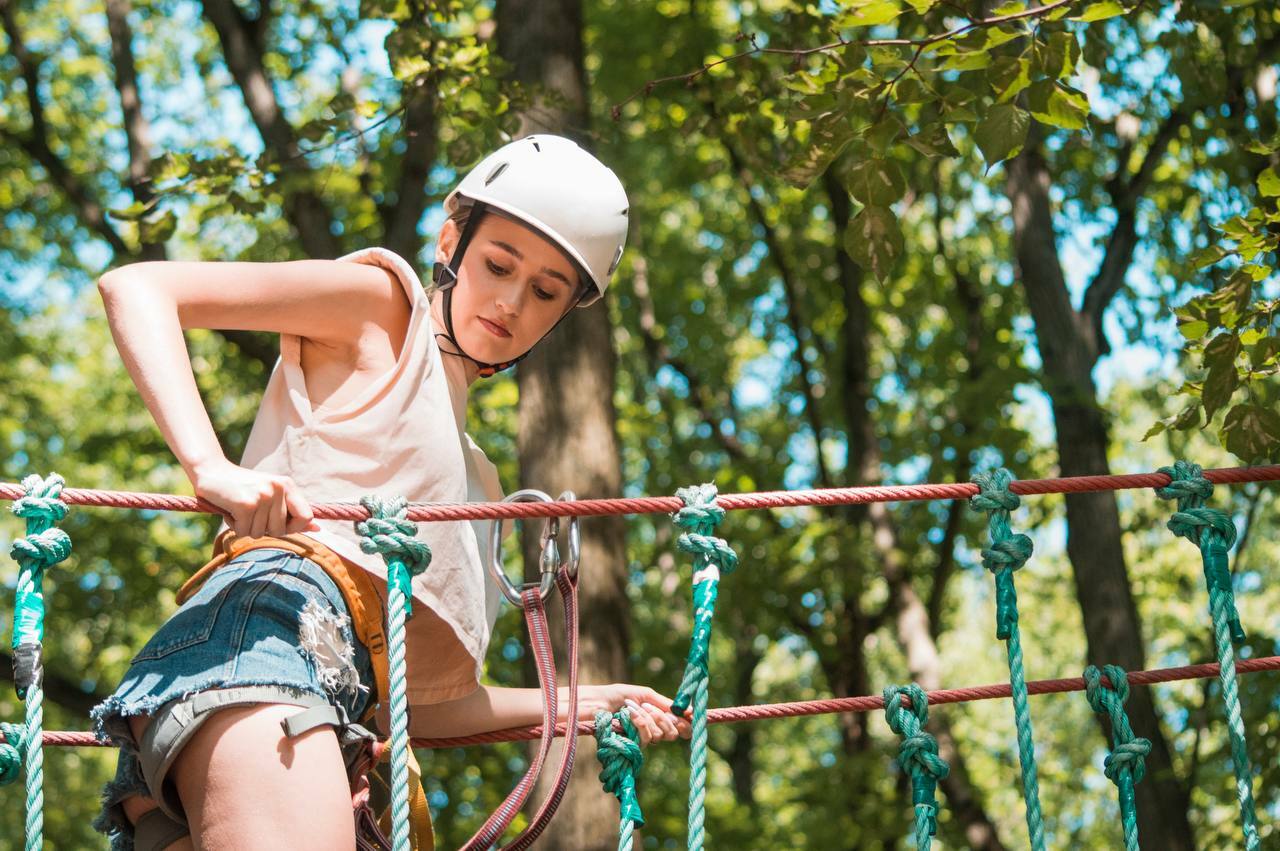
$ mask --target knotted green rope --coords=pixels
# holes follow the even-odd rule
[[[405,626],[412,599],[411,577],[421,574],[431,562],[431,552],[426,543],[416,538],[416,525],[406,518],[406,500],[401,497],[386,499],[373,495],[361,498],[361,505],[370,512],[371,518],[356,523],[361,549],[365,553],[381,555],[387,566],[388,604],[389,706],[390,711],[392,826],[393,851],[409,851],[409,784],[408,761],[409,748],[405,648]]]
[[[616,713],[597,711],[594,720],[598,759],[603,767],[599,776],[606,792],[613,794],[620,802],[620,818],[618,851],[632,851],[634,828],[643,826],[644,820],[636,790],[636,780],[643,765],[643,756],[640,745],[640,735],[630,718],[630,712],[624,709]],[[612,721],[618,719],[622,732],[614,731]]]
[[[1159,471],[1172,477],[1171,484],[1155,490],[1160,498],[1177,500],[1177,510],[1166,525],[1172,532],[1195,543],[1201,552],[1207,587],[1224,702],[1226,711],[1239,806],[1242,820],[1246,851],[1252,851],[1260,845],[1252,789],[1252,777],[1240,707],[1233,644],[1244,639],[1234,601],[1228,553],[1236,538],[1235,526],[1223,512],[1203,506],[1212,493],[1214,485],[1204,477],[1200,466],[1180,460],[1171,467],[1162,467]]]
[[[18,696],[25,700],[25,725],[4,725],[6,745],[0,747],[0,785],[16,781],[19,765],[25,764],[26,818],[26,851],[41,849],[43,842],[43,672],[41,655],[45,609],[43,582],[45,570],[65,559],[71,552],[71,539],[54,525],[66,516],[67,508],[60,498],[64,481],[56,472],[46,479],[32,474],[22,481],[24,495],[13,503],[11,511],[26,521],[26,535],[14,541],[10,552],[20,568],[16,589],[15,610],[12,644],[14,653],[15,683]]]
[[[678,537],[678,549],[695,555],[693,583],[694,626],[685,670],[673,704],[672,712],[681,716],[692,703],[693,710],[691,740],[688,847],[692,851],[701,851],[705,842],[705,793],[708,746],[707,713],[709,698],[709,643],[720,575],[735,570],[738,561],[737,556],[724,540],[712,534],[725,513],[714,501],[717,491],[713,483],[678,489],[677,495],[686,504],[672,515],[675,523],[686,531]]]
[[[982,550],[983,565],[995,575],[997,636],[1006,642],[1027,822],[1033,851],[1041,851],[1045,848],[1044,829],[1038,793],[1038,778],[1018,622],[1017,597],[1013,574],[1023,566],[1033,552],[1032,540],[1026,535],[1011,533],[1009,513],[1020,505],[1020,498],[1008,489],[1014,477],[1003,468],[988,474],[978,474],[973,480],[981,492],[970,499],[970,508],[989,513],[990,548]]]
[[[939,756],[936,739],[922,728],[928,718],[928,701],[924,690],[916,683],[903,686],[886,686],[883,692],[886,720],[894,733],[904,737],[899,747],[898,764],[911,778],[913,807],[915,814],[915,840],[917,849],[930,849],[932,835],[936,835],[936,816],[939,808],[935,796],[937,782],[949,775],[949,765]],[[904,694],[908,698],[911,708],[903,707],[901,699]]]
[[[1139,845],[1135,793],[1135,785],[1143,779],[1145,772],[1145,758],[1151,749],[1151,744],[1147,739],[1135,736],[1124,708],[1129,696],[1129,685],[1125,671],[1117,665],[1107,665],[1104,669],[1109,685],[1103,683],[1103,671],[1091,665],[1084,670],[1087,700],[1095,712],[1110,717],[1113,745],[1111,752],[1104,761],[1104,774],[1118,787],[1126,851],[1138,851]]]

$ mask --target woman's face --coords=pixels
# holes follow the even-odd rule
[[[474,359],[488,363],[506,363],[524,354],[537,343],[576,302],[579,278],[573,265],[556,245],[525,226],[497,214],[485,214],[467,248],[450,303],[454,335],[464,351]],[[461,232],[451,218],[443,227],[437,244],[436,259],[448,263]],[[439,328],[444,329],[441,298],[434,298],[433,314]]]

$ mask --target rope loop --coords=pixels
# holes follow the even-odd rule
[[[21,775],[23,766],[25,762],[28,745],[26,725],[0,722],[0,732],[4,737],[4,742],[0,744],[0,787],[16,782]]]
[[[38,533],[26,535],[15,540],[11,547],[11,556],[30,569],[42,571],[65,560],[72,551],[71,539],[63,530],[53,527]]]
[[[370,512],[371,518],[356,523],[356,531],[361,536],[360,545],[362,551],[369,554],[381,554],[385,560],[396,559],[404,563],[409,576],[403,578],[401,591],[410,596],[409,577],[421,575],[430,563],[431,553],[429,546],[416,536],[416,524],[407,519],[406,500],[402,497],[385,498],[375,495],[361,497],[360,504]]]
[[[606,792],[614,795],[619,800],[621,821],[630,823],[637,827],[643,826],[644,820],[636,790],[636,780],[643,766],[644,759],[640,744],[640,735],[630,718],[630,712],[625,709],[615,713],[597,711],[595,715],[595,736],[597,743],[597,757],[602,767],[599,777]],[[621,730],[615,730],[613,723],[616,718]]]
[[[922,728],[928,717],[928,699],[923,689],[918,684],[912,683],[905,686],[888,685],[883,692],[886,720],[894,733],[904,737],[899,746],[897,763],[911,777],[913,805],[917,811],[919,827],[925,828],[924,836],[917,835],[917,844],[936,834],[936,817],[939,807],[935,796],[937,783],[949,775],[949,764],[939,756],[936,739]],[[910,708],[902,705],[902,696],[907,696]]]

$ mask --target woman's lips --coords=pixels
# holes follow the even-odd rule
[[[507,329],[496,323],[479,316],[478,318],[481,324],[491,333],[500,338],[510,338],[512,335]]]

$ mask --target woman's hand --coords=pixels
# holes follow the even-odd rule
[[[196,495],[222,509],[233,532],[239,537],[281,536],[292,533],[318,530],[310,505],[294,481],[288,477],[264,473],[239,466],[224,459],[193,471],[192,480]]]
[[[690,722],[671,713],[672,700],[647,687],[630,684],[580,685],[579,694],[578,721],[593,721],[597,709],[613,713],[625,707],[630,710],[630,717],[640,734],[642,745],[655,741],[670,741],[680,738],[689,739],[691,732]]]

